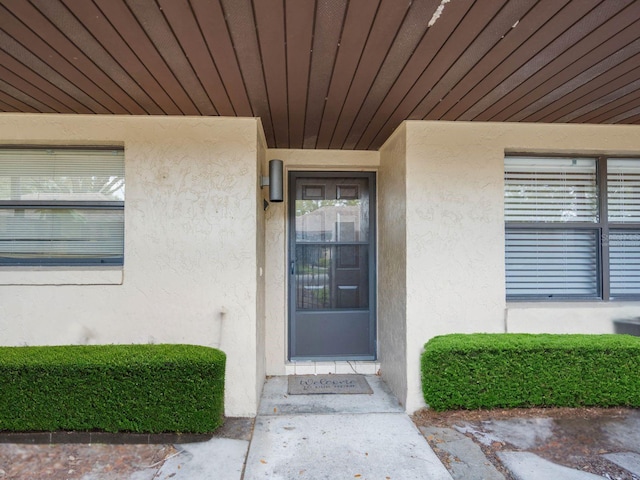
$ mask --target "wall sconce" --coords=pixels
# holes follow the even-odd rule
[[[261,177],[260,187],[269,186],[269,200],[272,202],[283,202],[283,161],[278,159],[269,160],[269,177]]]

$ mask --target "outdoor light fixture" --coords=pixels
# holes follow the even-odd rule
[[[283,161],[278,159],[269,160],[269,177],[261,177],[261,182],[260,184],[261,188],[265,186],[269,186],[269,200],[272,202],[283,202]]]

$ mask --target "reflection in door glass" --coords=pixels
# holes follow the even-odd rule
[[[337,199],[335,200],[296,200],[296,242],[357,242],[368,237],[368,218],[362,199]]]

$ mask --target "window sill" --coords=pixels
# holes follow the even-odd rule
[[[120,266],[116,267],[49,267],[45,268],[39,267],[0,267],[0,285],[116,285],[121,285],[123,282],[123,267]]]
[[[545,301],[547,300],[532,301],[528,300],[522,301],[511,300],[506,303],[506,309],[516,309],[547,308],[551,309],[564,308],[605,308],[618,307],[627,305],[634,306],[638,306],[640,300],[623,299],[606,301],[599,299],[586,300],[588,299],[572,300],[563,299],[561,300]]]

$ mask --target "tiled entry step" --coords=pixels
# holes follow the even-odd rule
[[[307,362],[302,361],[298,362],[292,362],[285,365],[285,375],[303,375],[326,374],[351,374],[378,375],[380,368],[380,363],[376,361],[342,361],[320,362]]]

